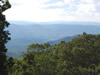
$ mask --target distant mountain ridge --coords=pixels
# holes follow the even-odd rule
[[[56,21],[52,22],[54,21],[50,22],[37,22],[25,21],[14,21],[10,20],[8,21],[12,24],[16,24],[19,25],[17,24],[21,25],[19,24],[24,25],[28,25],[26,24],[33,25],[33,24],[37,25],[35,24],[40,25],[46,25],[49,24],[47,25],[56,24],[61,24],[74,25],[72,24],[77,25],[100,25],[100,22],[83,22],[79,21],[81,22],[75,21]]]
[[[62,38],[58,40],[53,41],[49,41],[49,42],[51,45],[58,44],[62,41],[68,42],[73,40],[72,39],[76,38],[77,37],[79,36],[77,35],[73,35],[75,36],[69,36]]]
[[[79,22],[79,25],[78,22],[74,24],[75,23],[62,23],[62,24],[58,22],[59,23],[41,23],[25,22],[13,21],[12,23],[10,20],[10,24],[11,24],[8,29],[10,31],[11,35],[10,34],[11,38],[11,42],[10,40],[7,45],[8,51],[8,53],[12,54],[12,52],[16,54],[20,54],[24,51],[26,51],[26,49],[28,46],[29,45],[33,43],[42,43],[50,41],[50,43],[54,43],[52,42],[58,43],[60,43],[56,41],[60,41],[57,39],[63,38],[67,36],[72,36],[78,34],[82,34],[84,32],[91,34],[100,34],[100,25],[99,23],[95,24],[93,22],[93,24],[91,23],[87,24],[89,23],[85,23]],[[53,42],[51,41],[54,40]],[[71,40],[70,38],[69,40]]]
[[[50,45],[58,44],[62,41],[68,42],[73,40],[72,39],[76,38],[77,37],[79,36],[77,35],[73,35],[75,36],[69,36],[62,38],[58,40],[53,41],[49,41]],[[20,51],[18,52],[11,51],[13,52],[8,52],[7,55],[10,56],[17,58],[20,58],[21,56],[21,52]],[[19,45],[19,47],[20,47],[20,46]],[[15,46],[15,48],[16,48],[16,47]]]

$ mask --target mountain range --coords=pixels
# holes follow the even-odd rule
[[[27,22],[23,21],[9,21],[11,25],[9,26],[8,30],[10,31],[11,35],[10,34],[11,39],[8,43],[7,45],[8,51],[7,55],[14,56],[15,56],[15,57],[20,55],[23,52],[25,52],[28,46],[29,45],[33,43],[40,43],[49,42],[51,44],[57,44],[61,41],[70,41],[75,37],[77,36],[75,35],[82,34],[84,32],[88,33],[89,34],[100,34],[100,23],[88,22],[90,23],[86,22],[60,22],[40,23]]]
[[[62,38],[58,40],[53,41],[49,41],[50,46],[51,45],[58,44],[62,41],[68,42],[73,40],[71,39],[78,37],[78,35],[73,35],[75,36],[69,36]]]

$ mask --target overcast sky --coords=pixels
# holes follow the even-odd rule
[[[89,21],[100,22],[100,0],[9,0],[12,5],[12,8],[4,12],[5,15],[6,13],[7,20],[20,20],[25,21],[40,22],[45,22],[60,21]]]

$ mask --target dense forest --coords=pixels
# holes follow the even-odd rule
[[[88,34],[84,32],[83,34],[78,36],[78,37],[73,39],[73,40],[69,42],[64,42],[63,40],[60,44],[56,44],[51,46],[49,43],[39,44],[38,43],[29,45],[27,49],[27,52],[22,54],[22,58],[18,59],[13,59],[13,58],[9,60],[9,62],[12,67],[8,67],[8,75],[99,75],[100,73],[100,36],[99,34],[97,35]]]

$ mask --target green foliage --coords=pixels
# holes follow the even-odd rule
[[[11,5],[10,5],[8,0],[7,1],[5,4],[1,5],[0,6],[0,75],[7,75],[7,61],[5,53],[7,52],[7,49],[5,45],[8,41],[9,40],[10,40],[9,34],[10,35],[9,31],[5,30],[5,27],[6,29],[9,25],[9,24],[6,20],[5,15],[1,14],[4,13],[2,12],[11,7]],[[3,2],[0,0],[0,4],[1,3]]]
[[[22,59],[18,59],[14,60],[15,62],[14,66],[10,68],[12,68],[12,72],[9,72],[9,75],[99,75],[100,73],[100,35],[95,35],[84,33],[81,35],[69,42],[64,42],[63,40],[60,44],[56,44],[52,46],[48,43],[40,44],[32,44],[27,48],[27,52],[23,54],[23,58]]]

